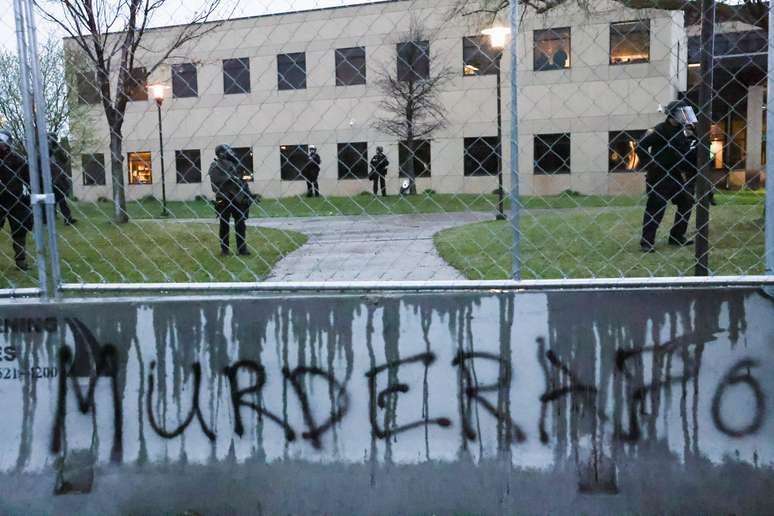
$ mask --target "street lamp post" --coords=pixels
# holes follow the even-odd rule
[[[161,84],[156,84],[148,86],[148,87],[157,107],[160,153],[162,196],[162,209],[161,216],[166,217],[169,215],[167,210],[166,195],[165,166],[163,140],[162,120],[161,109],[164,99],[165,91],[166,87]]]
[[[505,220],[503,193],[502,164],[502,154],[503,150],[502,139],[501,89],[501,61],[503,50],[510,32],[510,28],[502,26],[496,26],[483,30],[482,34],[489,37],[490,46],[497,51],[495,59],[496,73],[497,120],[498,159],[497,164],[498,190],[498,200],[496,220]]]

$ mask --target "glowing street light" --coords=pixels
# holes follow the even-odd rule
[[[498,200],[496,220],[505,220],[502,177],[502,154],[503,150],[502,139],[501,93],[501,65],[502,52],[511,33],[510,28],[498,25],[483,30],[482,34],[488,37],[491,48],[497,51],[495,55],[494,62],[496,68],[497,108],[497,135],[499,152],[498,157],[497,173],[498,179]]]
[[[511,31],[509,27],[499,26],[495,26],[483,30],[482,34],[489,37],[491,47],[500,50],[504,49]]]
[[[162,190],[162,211],[161,216],[165,217],[168,216],[166,201],[165,163],[164,158],[163,135],[162,126],[161,107],[165,98],[165,94],[167,87],[163,84],[152,84],[147,86],[149,92],[151,97],[156,102],[158,115],[159,140],[160,146],[161,168]]]
[[[148,89],[151,96],[156,102],[158,105],[162,104],[165,98],[165,93],[167,86],[160,84],[152,84],[148,85]]]

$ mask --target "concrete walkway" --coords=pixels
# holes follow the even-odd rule
[[[272,271],[269,280],[281,281],[434,280],[464,279],[457,270],[448,265],[436,252],[432,238],[435,233],[447,228],[490,219],[490,214],[462,212],[455,213],[367,216],[355,216],[254,220],[254,225],[297,231],[310,237],[308,243],[281,260]]]
[[[248,219],[248,225],[296,231],[310,237],[307,243],[278,262],[267,280],[272,281],[334,281],[445,280],[464,279],[457,270],[450,266],[437,254],[432,239],[434,234],[444,229],[476,222],[493,219],[492,213],[468,212],[448,213],[370,216],[340,216]],[[175,220],[176,223],[217,223],[212,219]]]

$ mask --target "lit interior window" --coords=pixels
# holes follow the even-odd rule
[[[151,152],[134,152],[128,154],[129,184],[135,185],[152,184],[152,177]]]

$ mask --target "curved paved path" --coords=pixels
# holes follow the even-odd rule
[[[438,231],[456,226],[493,219],[492,213],[472,212],[430,214],[341,216],[278,218],[254,218],[248,220],[248,225],[296,231],[310,237],[307,243],[278,262],[267,279],[271,281],[336,281],[445,280],[464,279],[457,270],[447,264],[436,252],[432,238]],[[177,219],[174,223],[217,223],[212,219]]]
[[[447,228],[490,219],[492,214],[461,212],[450,213],[372,216],[343,216],[277,219],[255,219],[251,221],[252,225],[297,231],[310,237],[307,244],[282,259],[274,268],[268,279],[274,281],[438,280],[464,279],[457,270],[447,264],[436,252],[432,238],[435,233]]]

